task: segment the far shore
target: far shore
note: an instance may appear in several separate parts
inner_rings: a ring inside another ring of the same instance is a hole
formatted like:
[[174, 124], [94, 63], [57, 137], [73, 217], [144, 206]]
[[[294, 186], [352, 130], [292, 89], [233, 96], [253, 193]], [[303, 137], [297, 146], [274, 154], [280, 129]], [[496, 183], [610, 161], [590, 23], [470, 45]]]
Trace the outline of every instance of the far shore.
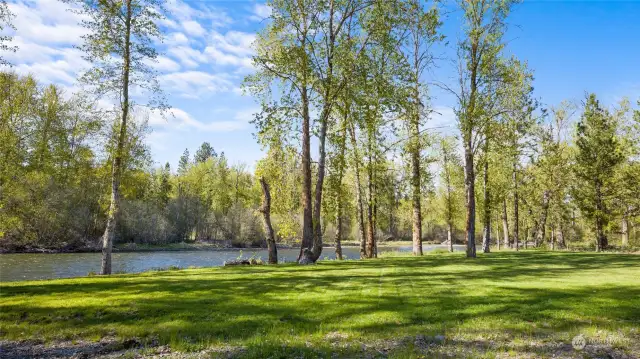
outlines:
[[[265, 250], [267, 247], [244, 247], [224, 245], [219, 242], [181, 242], [162, 245], [151, 245], [130, 243], [114, 245], [113, 249], [113, 253], [144, 252], [175, 251], [212, 251], [247, 250], [251, 251], [256, 250]], [[95, 253], [103, 251], [100, 247], [93, 247], [64, 248], [58, 249], [36, 248], [29, 247], [18, 249], [12, 249], [0, 248], [0, 254], [47, 254], [70, 253]], [[386, 241], [377, 243], [381, 247], [389, 247], [412, 246], [412, 241]], [[292, 249], [299, 248], [300, 243], [280, 243], [276, 245], [278, 249]], [[359, 247], [359, 243], [352, 241], [344, 241], [341, 247]], [[440, 241], [423, 241], [423, 245], [440, 245]], [[335, 248], [335, 242], [330, 242], [323, 245], [324, 248]]]

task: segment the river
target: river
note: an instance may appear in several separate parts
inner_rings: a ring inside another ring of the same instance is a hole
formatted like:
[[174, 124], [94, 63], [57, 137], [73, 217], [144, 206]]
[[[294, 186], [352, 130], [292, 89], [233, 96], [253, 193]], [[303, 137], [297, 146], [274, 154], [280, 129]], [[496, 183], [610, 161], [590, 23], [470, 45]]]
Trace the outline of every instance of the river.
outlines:
[[[76, 277], [85, 276], [90, 272], [100, 272], [101, 253], [70, 253], [40, 254], [26, 253], [24, 254], [0, 254], [0, 282]], [[135, 273], [172, 266], [183, 268], [192, 266], [197, 267], [204, 267], [221, 266], [225, 261], [238, 258], [241, 254], [245, 258], [253, 257], [265, 259], [269, 256], [265, 249], [228, 249], [223, 250], [134, 252], [113, 253], [113, 273]], [[300, 249], [278, 249], [279, 262], [291, 262], [296, 260]], [[343, 256], [347, 259], [359, 259], [359, 247], [343, 247]], [[384, 247], [380, 246], [378, 252], [395, 251], [407, 252], [411, 251], [411, 246]], [[322, 259], [335, 259], [334, 248], [324, 248]], [[442, 245], [423, 245], [423, 251], [429, 251], [439, 248], [448, 248]], [[456, 245], [454, 250], [464, 250], [464, 246]]]

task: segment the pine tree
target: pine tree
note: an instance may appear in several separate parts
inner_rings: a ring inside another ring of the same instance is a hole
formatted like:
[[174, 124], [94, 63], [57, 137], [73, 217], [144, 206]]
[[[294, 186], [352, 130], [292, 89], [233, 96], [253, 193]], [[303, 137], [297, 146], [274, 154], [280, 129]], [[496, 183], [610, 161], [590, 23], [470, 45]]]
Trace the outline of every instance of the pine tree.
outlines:
[[187, 148], [186, 148], [183, 153], [179, 160], [178, 169], [178, 174], [181, 175], [185, 174], [189, 168], [190, 154]]
[[602, 108], [594, 93], [590, 94], [587, 98], [583, 113], [577, 125], [577, 137], [576, 142], [577, 150], [574, 167], [577, 183], [573, 190], [578, 205], [584, 216], [594, 224], [596, 235], [596, 250], [600, 251], [608, 247], [608, 241], [604, 231], [605, 227], [608, 223], [610, 211], [609, 206], [614, 190], [613, 178], [617, 167], [621, 164], [623, 158], [616, 134], [617, 124], [608, 110]]
[[217, 154], [214, 149], [208, 142], [204, 142], [201, 146], [196, 152], [194, 158], [195, 163], [202, 163], [212, 157], [216, 157], [218, 155]]

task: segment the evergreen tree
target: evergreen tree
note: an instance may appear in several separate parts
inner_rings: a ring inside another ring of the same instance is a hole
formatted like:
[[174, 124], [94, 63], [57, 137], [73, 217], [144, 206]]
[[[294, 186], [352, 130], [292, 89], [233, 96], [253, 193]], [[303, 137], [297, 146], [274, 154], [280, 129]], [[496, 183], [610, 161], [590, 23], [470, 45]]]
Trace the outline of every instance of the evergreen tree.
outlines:
[[182, 175], [187, 172], [189, 165], [190, 158], [190, 154], [187, 148], [186, 147], [182, 155], [179, 160], [178, 167], [178, 175]]
[[581, 118], [577, 125], [576, 142], [577, 150], [574, 169], [577, 181], [573, 191], [578, 205], [584, 216], [594, 224], [596, 239], [596, 250], [600, 251], [608, 247], [608, 241], [604, 231], [610, 219], [610, 201], [615, 189], [613, 181], [614, 175], [623, 158], [616, 134], [617, 130], [617, 125], [612, 115], [602, 107], [594, 94], [590, 94], [587, 98]]
[[204, 142], [201, 146], [196, 152], [194, 158], [194, 162], [196, 163], [200, 163], [204, 162], [210, 158], [212, 157], [216, 157], [217, 155], [214, 149], [208, 142]]

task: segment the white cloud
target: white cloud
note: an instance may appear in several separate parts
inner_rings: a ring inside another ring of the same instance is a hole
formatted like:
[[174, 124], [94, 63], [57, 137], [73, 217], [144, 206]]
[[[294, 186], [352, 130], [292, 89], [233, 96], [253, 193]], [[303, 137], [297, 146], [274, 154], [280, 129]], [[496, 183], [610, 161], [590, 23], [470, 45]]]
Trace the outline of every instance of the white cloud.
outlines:
[[453, 108], [445, 106], [435, 106], [432, 111], [429, 115], [428, 121], [426, 125], [427, 128], [433, 128], [441, 131], [442, 132], [454, 131], [457, 130], [457, 118], [454, 112]]
[[232, 84], [229, 80], [217, 75], [199, 71], [188, 71], [184, 72], [166, 74], [159, 77], [160, 84], [169, 91], [175, 91], [179, 96], [190, 98], [198, 98], [206, 94], [229, 91], [233, 88]]
[[271, 7], [265, 4], [255, 3], [252, 9], [253, 15], [249, 17], [251, 20], [256, 21], [261, 21], [271, 16], [271, 11], [272, 13]]
[[199, 131], [212, 132], [228, 132], [246, 129], [249, 125], [247, 114], [257, 111], [256, 109], [243, 110], [237, 113], [232, 120], [214, 121], [206, 123], [194, 119], [190, 114], [183, 110], [178, 108], [173, 108], [163, 115], [156, 111], [152, 111], [149, 116], [149, 124], [158, 127], [176, 130], [185, 130], [194, 129]]
[[168, 46], [174, 46], [185, 45], [189, 43], [188, 39], [183, 33], [179, 32], [173, 32], [166, 36], [164, 40], [164, 44]]
[[208, 60], [206, 56], [196, 49], [190, 47], [184, 46], [179, 46], [175, 47], [171, 47], [167, 52], [181, 61], [183, 65], [187, 67], [192, 68], [198, 67], [199, 63], [206, 63]]
[[190, 20], [188, 21], [184, 21], [182, 24], [184, 30], [189, 34], [195, 36], [201, 36], [205, 35], [206, 31], [205, 30], [197, 21]]
[[180, 65], [176, 62], [169, 58], [165, 56], [157, 56], [156, 62], [148, 61], [148, 64], [154, 68], [159, 71], [166, 72], [175, 72], [180, 70]]
[[169, 0], [166, 5], [166, 9], [171, 16], [175, 20], [180, 23], [190, 21], [198, 21], [200, 25], [205, 24], [205, 27], [222, 27], [227, 26], [233, 22], [232, 18], [224, 11], [214, 7], [201, 4], [202, 8], [196, 8], [191, 6], [180, 0]]
[[56, 0], [40, 0], [36, 1], [26, 0], [9, 3], [10, 10], [16, 15], [13, 22], [16, 28], [16, 32], [24, 39], [30, 42], [41, 44], [55, 44], [72, 45], [81, 43], [81, 36], [86, 34], [87, 30], [81, 26], [80, 22], [85, 18], [83, 16], [67, 10], [71, 8]]
[[255, 34], [236, 31], [229, 31], [224, 34], [214, 31], [211, 32], [211, 41], [204, 51], [217, 65], [227, 65], [236, 66], [246, 70], [253, 69], [251, 56], [254, 52], [252, 48], [252, 44], [255, 40]]

